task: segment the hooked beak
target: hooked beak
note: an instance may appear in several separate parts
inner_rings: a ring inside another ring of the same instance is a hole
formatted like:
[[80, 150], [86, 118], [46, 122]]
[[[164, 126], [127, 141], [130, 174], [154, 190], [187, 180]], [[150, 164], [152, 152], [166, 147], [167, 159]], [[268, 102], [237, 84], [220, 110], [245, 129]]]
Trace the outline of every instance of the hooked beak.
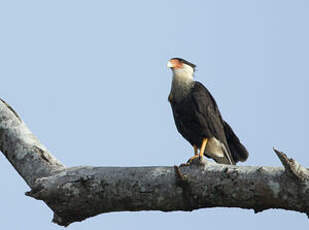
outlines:
[[172, 63], [169, 61], [168, 60], [167, 67], [172, 68], [174, 67], [173, 63]]

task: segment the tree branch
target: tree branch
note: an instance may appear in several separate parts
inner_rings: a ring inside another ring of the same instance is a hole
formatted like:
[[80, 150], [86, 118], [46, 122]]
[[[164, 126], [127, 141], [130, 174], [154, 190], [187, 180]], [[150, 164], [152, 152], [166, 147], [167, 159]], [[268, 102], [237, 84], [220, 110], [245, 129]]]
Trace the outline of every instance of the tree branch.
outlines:
[[73, 222], [80, 221], [97, 214], [118, 211], [128, 211], [151, 210], [171, 211], [178, 210], [190, 211], [196, 209], [210, 207], [237, 207], [249, 209], [253, 209], [257, 212], [272, 208], [278, 208], [306, 213], [308, 216], [309, 210], [309, 171], [281, 152], [274, 150], [285, 167], [254, 167], [248, 166], [244, 167], [218, 164], [195, 159], [190, 166], [170, 167], [80, 167], [66, 168], [52, 156], [30, 131], [18, 116], [16, 112], [2, 100], [0, 100], [0, 149], [31, 188], [27, 195], [39, 200], [43, 200], [54, 212], [54, 222], [60, 225], [66, 226]]
[[36, 184], [35, 180], [39, 178], [55, 174], [60, 170], [64, 170], [65, 168], [56, 158], [49, 153], [45, 146], [42, 145], [37, 138], [36, 138], [17, 114], [4, 100], [0, 99], [0, 149], [13, 166], [31, 188]]

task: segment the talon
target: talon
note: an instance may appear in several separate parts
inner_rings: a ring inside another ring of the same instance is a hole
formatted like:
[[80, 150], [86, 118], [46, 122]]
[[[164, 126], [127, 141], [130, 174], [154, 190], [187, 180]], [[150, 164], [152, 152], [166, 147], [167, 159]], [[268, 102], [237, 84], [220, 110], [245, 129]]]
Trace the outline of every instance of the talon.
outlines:
[[203, 138], [201, 147], [200, 150], [199, 154], [198, 152], [198, 147], [195, 145], [193, 145], [194, 151], [194, 156], [193, 156], [188, 160], [186, 164], [181, 164], [181, 166], [187, 166], [191, 164], [194, 159], [199, 158], [200, 162], [201, 161], [203, 160], [203, 156], [205, 151], [208, 140], [207, 138]]
[[193, 145], [194, 151], [194, 156], [193, 156], [188, 160], [186, 164], [187, 166], [190, 165], [190, 164], [192, 161], [193, 160], [198, 157], [199, 157], [198, 151], [198, 147], [195, 145]]
[[188, 160], [187, 163], [188, 164], [190, 164], [194, 159], [199, 158], [201, 157], [197, 154], [198, 155], [195, 155]]

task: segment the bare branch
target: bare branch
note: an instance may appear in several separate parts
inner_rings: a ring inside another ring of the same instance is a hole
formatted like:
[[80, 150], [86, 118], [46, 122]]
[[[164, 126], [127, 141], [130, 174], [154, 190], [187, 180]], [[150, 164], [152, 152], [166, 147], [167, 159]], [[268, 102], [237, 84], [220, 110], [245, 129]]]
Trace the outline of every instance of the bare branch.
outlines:
[[66, 226], [73, 222], [80, 221], [97, 214], [118, 211], [128, 211], [151, 210], [172, 211], [177, 210], [190, 211], [195, 209], [211, 207], [237, 207], [255, 210], [257, 212], [272, 208], [278, 208], [306, 213], [309, 214], [309, 173], [307, 169], [277, 150], [274, 150], [285, 167], [254, 167], [248, 166], [244, 167], [211, 163], [195, 159], [192, 164], [172, 167], [80, 167], [66, 168], [54, 158], [29, 130], [14, 111], [5, 103], [1, 99], [0, 104], [0, 149], [32, 189], [26, 195], [45, 202], [55, 213], [53, 221], [60, 225]]
[[32, 133], [25, 124], [19, 117], [15, 111], [5, 102], [1, 98], [0, 103], [0, 149], [14, 167], [27, 183], [31, 187], [35, 186], [35, 180], [38, 178], [50, 175], [64, 169], [64, 166], [54, 157], [47, 150]]

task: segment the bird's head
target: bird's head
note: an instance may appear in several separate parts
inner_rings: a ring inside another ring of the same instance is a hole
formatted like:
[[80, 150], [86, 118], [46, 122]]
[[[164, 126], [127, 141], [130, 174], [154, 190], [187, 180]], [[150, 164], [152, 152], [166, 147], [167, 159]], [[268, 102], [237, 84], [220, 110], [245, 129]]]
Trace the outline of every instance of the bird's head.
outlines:
[[173, 58], [168, 61], [167, 65], [175, 74], [183, 72], [183, 71], [188, 72], [192, 74], [195, 70], [196, 65], [185, 60], [181, 58]]
[[193, 75], [195, 70], [195, 65], [181, 58], [173, 58], [168, 61], [167, 66], [172, 70], [173, 74], [173, 78], [172, 83], [171, 92], [170, 94], [174, 101], [176, 101], [180, 100], [186, 95], [190, 92], [190, 90], [194, 84], [194, 79]]
[[193, 79], [193, 74], [195, 70], [195, 65], [181, 58], [171, 58], [167, 63], [167, 67], [171, 68], [172, 72], [173, 70], [173, 75], [176, 76], [183, 78], [186, 78]]

